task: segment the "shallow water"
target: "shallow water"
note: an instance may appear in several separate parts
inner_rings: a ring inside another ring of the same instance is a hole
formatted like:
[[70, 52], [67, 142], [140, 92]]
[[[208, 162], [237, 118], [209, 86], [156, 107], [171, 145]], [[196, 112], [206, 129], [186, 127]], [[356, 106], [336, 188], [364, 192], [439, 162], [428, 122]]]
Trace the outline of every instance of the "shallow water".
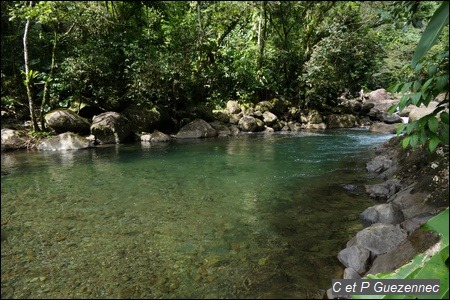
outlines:
[[364, 192], [363, 185], [369, 182], [364, 166], [373, 148], [391, 137], [362, 130], [331, 130], [320, 133], [275, 134], [248, 134], [230, 138], [182, 141], [155, 145], [146, 144], [118, 145], [79, 151], [51, 152], [14, 152], [2, 153], [1, 219], [2, 223], [2, 298], [273, 298], [321, 298], [333, 278], [342, 277], [343, 269], [336, 257], [348, 239], [361, 229], [359, 214], [372, 203]]

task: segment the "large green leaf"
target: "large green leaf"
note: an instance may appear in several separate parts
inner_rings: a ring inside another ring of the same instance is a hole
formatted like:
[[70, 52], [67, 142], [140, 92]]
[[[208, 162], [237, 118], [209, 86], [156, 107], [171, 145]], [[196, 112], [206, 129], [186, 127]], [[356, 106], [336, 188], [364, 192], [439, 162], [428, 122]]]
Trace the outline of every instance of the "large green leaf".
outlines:
[[436, 42], [443, 28], [448, 24], [449, 16], [449, 2], [445, 1], [440, 6], [435, 12], [432, 17], [430, 21], [422, 35], [418, 45], [414, 53], [412, 61], [413, 68], [418, 62]]

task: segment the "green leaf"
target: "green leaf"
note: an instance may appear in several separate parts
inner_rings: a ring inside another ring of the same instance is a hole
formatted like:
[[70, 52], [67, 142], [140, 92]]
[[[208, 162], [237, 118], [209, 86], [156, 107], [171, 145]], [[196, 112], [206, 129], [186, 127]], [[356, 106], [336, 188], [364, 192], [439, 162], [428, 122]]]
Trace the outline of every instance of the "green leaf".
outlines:
[[410, 136], [405, 137], [402, 141], [402, 146], [405, 150], [408, 146], [410, 141]]
[[442, 128], [439, 133], [439, 137], [442, 142], [446, 145], [449, 145], [449, 125], [447, 124], [442, 124]]
[[387, 90], [392, 93], [395, 93], [399, 91], [402, 84], [398, 83], [394, 83], [390, 85]]
[[431, 65], [428, 69], [428, 71], [429, 75], [433, 75], [437, 72], [438, 66], [436, 65]]
[[403, 124], [400, 124], [397, 128], [396, 133], [397, 135], [401, 135], [405, 129], [407, 124], [401, 123]]
[[426, 91], [428, 87], [432, 82], [434, 78], [429, 78], [431, 79], [428, 79], [422, 87], [421, 90], [422, 92]]
[[418, 134], [414, 134], [410, 136], [410, 140], [409, 144], [411, 145], [412, 148], [418, 147], [417, 146], [419, 142], [419, 136]]
[[413, 121], [415, 122], [412, 122], [408, 124], [407, 125], [406, 129], [406, 133], [409, 134], [415, 129], [418, 127], [419, 123], [417, 121]]
[[429, 144], [429, 148], [430, 152], [433, 152], [439, 144], [441, 142], [439, 138], [436, 136], [434, 136], [430, 139]]
[[393, 104], [392, 106], [388, 108], [387, 112], [390, 114], [391, 114], [397, 111], [398, 105], [399, 104]]
[[448, 79], [449, 81], [448, 75], [443, 75], [436, 78], [436, 89], [440, 92], [445, 90], [448, 89]]
[[418, 80], [414, 82], [412, 89], [413, 93], [414, 92], [420, 91], [419, 90], [421, 86], [421, 82], [422, 81]]
[[444, 27], [448, 24], [449, 14], [449, 2], [445, 1], [439, 7], [435, 12], [432, 17], [422, 35], [418, 45], [413, 55], [412, 66], [415, 67], [418, 62], [436, 42]]
[[401, 111], [408, 105], [409, 95], [405, 94], [404, 94], [401, 99], [398, 105], [400, 111]]
[[442, 121], [443, 122], [448, 125], [449, 123], [449, 114], [447, 112], [443, 112], [439, 115]]
[[434, 116], [428, 119], [428, 127], [430, 130], [432, 132], [436, 134], [438, 129], [439, 123], [438, 119]]
[[407, 82], [409, 83], [406, 83], [402, 86], [401, 91], [401, 92], [405, 92], [409, 91], [412, 85], [412, 82]]
[[419, 102], [420, 101], [422, 94], [421, 92], [417, 92], [417, 93], [412, 94], [411, 99], [412, 104], [416, 105], [417, 107]]

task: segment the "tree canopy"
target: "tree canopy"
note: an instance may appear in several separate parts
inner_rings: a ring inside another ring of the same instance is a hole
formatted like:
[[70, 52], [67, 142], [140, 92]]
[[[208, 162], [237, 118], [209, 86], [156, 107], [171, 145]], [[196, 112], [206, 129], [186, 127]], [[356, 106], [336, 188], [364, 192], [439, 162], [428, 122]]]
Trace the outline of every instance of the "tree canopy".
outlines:
[[[120, 111], [131, 105], [159, 105], [175, 111], [201, 104], [220, 106], [230, 99], [255, 102], [278, 96], [304, 109], [323, 105], [335, 105], [337, 98], [344, 92], [356, 95], [360, 89], [371, 90], [388, 87], [394, 82], [408, 81], [422, 66], [440, 73], [448, 62], [448, 31], [436, 36], [433, 47], [429, 52], [427, 62], [421, 62], [413, 68], [401, 68], [411, 61], [416, 46], [427, 23], [442, 1], [386, 1], [155, 1], [3, 1], [1, 13], [2, 24], [1, 43], [2, 106], [18, 110], [26, 108], [33, 119], [34, 112], [41, 117], [41, 126], [35, 125], [35, 130], [45, 129], [42, 115], [54, 108], [81, 105], [90, 105], [103, 110]], [[448, 76], [434, 81], [443, 91], [448, 88]], [[28, 58], [24, 62], [24, 49]]]

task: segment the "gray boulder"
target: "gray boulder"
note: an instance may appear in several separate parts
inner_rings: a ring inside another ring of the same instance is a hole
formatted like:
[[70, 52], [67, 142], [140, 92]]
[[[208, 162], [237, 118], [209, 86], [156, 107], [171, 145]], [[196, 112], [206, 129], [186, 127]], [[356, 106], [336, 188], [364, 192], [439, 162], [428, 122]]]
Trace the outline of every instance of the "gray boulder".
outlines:
[[130, 124], [129, 120], [120, 114], [116, 112], [105, 112], [93, 118], [93, 122], [91, 126], [91, 133], [100, 144], [118, 144], [123, 142], [130, 136], [131, 132]]
[[387, 124], [389, 124], [402, 123], [403, 121], [401, 117], [396, 113], [390, 114], [386, 112], [383, 112], [381, 115], [381, 121]]
[[277, 121], [277, 119], [278, 119], [276, 115], [268, 111], [265, 111], [262, 115], [264, 123], [267, 125], [270, 125]]
[[383, 254], [388, 252], [396, 248], [402, 241], [406, 239], [407, 235], [406, 231], [400, 228], [399, 225], [384, 224], [378, 223], [365, 228], [361, 231], [356, 234], [356, 244], [361, 246], [372, 252], [375, 255]]
[[373, 159], [367, 163], [366, 168], [368, 172], [380, 174], [392, 167], [394, 166], [394, 164], [392, 160], [386, 156], [380, 155], [381, 156], [377, 156]]
[[217, 136], [217, 131], [208, 123], [205, 120], [201, 119], [197, 119], [182, 127], [179, 131], [175, 136], [175, 138], [185, 139], [186, 138], [202, 138], [213, 137]]
[[240, 120], [239, 119], [238, 126], [241, 131], [248, 132], [253, 132], [257, 130], [258, 128], [258, 126], [257, 119], [252, 116], [246, 115], [244, 115]]
[[356, 116], [351, 114], [332, 114], [327, 117], [327, 127], [330, 128], [349, 128], [353, 127], [358, 126], [359, 122]]
[[388, 133], [395, 134], [399, 125], [399, 123], [392, 124], [388, 124], [383, 122], [375, 122], [369, 127], [369, 131], [374, 132], [384, 133]]
[[360, 273], [359, 275], [354, 269], [350, 268], [347, 268], [344, 270], [343, 279], [361, 279]]
[[170, 140], [170, 136], [161, 132], [157, 130], [156, 130], [151, 134], [145, 134], [140, 137], [142, 142], [166, 142]]
[[26, 148], [26, 139], [22, 136], [26, 135], [23, 132], [16, 130], [4, 128], [5, 129], [1, 129], [1, 148], [2, 150], [7, 149], [13, 149]]
[[241, 110], [237, 101], [229, 100], [227, 103], [227, 109], [230, 114], [237, 114], [241, 112]]
[[387, 273], [393, 271], [408, 263], [413, 258], [418, 254], [425, 252], [439, 242], [440, 239], [439, 234], [431, 231], [417, 230], [411, 234], [394, 248], [390, 251], [375, 258], [367, 274]]
[[53, 129], [56, 133], [71, 132], [82, 134], [88, 134], [90, 129], [91, 124], [84, 118], [83, 118], [72, 111], [67, 109], [57, 109], [50, 112], [45, 115], [45, 120], [48, 126]]
[[216, 130], [219, 137], [226, 137], [231, 135], [230, 129], [227, 127], [225, 123], [219, 121], [216, 121], [208, 123]]
[[338, 255], [339, 260], [345, 267], [354, 269], [358, 274], [363, 274], [366, 272], [370, 256], [370, 251], [365, 248], [361, 246], [357, 245], [353, 245], [340, 251]]
[[396, 179], [391, 179], [379, 184], [369, 185], [365, 185], [366, 193], [368, 193], [370, 197], [371, 197], [377, 200], [383, 200], [385, 201], [399, 191], [401, 187], [400, 180]]
[[366, 227], [371, 225], [375, 223], [394, 224], [400, 224], [403, 220], [403, 216], [401, 212], [394, 207], [392, 203], [384, 203], [386, 204], [381, 204], [369, 207], [364, 211], [360, 214], [360, 219], [362, 224]]

